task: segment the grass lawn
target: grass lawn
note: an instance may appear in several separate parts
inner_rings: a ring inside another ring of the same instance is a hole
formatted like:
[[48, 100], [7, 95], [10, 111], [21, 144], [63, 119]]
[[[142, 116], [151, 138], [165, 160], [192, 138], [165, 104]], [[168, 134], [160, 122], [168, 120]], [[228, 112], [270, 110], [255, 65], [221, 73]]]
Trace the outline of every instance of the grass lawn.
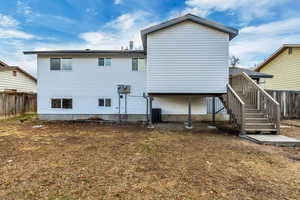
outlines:
[[[300, 148], [287, 148], [257, 145], [227, 133], [215, 130], [190, 131], [158, 129], [150, 130], [142, 126], [124, 125], [102, 125], [97, 123], [45, 122], [28, 117], [23, 120], [15, 119], [0, 122], [0, 200], [31, 199], [67, 200], [80, 199], [177, 199], [207, 199], [248, 200], [252, 199], [263, 200], [292, 200], [299, 199], [300, 193]], [[292, 128], [281, 131], [289, 135], [300, 135], [300, 128]], [[34, 128], [32, 126], [42, 124], [43, 128]]]

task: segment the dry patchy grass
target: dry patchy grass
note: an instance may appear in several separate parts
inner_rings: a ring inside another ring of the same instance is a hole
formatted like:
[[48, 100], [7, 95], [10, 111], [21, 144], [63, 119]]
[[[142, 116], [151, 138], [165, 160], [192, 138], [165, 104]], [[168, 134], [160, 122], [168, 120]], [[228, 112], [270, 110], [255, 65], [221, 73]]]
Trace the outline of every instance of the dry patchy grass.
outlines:
[[[95, 123], [49, 122], [43, 122], [35, 120], [27, 120], [22, 123], [17, 120], [0, 121], [0, 199], [35, 199], [62, 200], [85, 199], [214, 199], [242, 200], [251, 199], [263, 200], [278, 199], [298, 199], [300, 194], [300, 162], [290, 157], [295, 156], [300, 158], [299, 148], [283, 148], [257, 145], [228, 134], [217, 131], [209, 132], [197, 131], [193, 132], [165, 130], [161, 129], [148, 130], [142, 126], [124, 125], [103, 125]], [[37, 124], [43, 124], [43, 128], [31, 128]]]

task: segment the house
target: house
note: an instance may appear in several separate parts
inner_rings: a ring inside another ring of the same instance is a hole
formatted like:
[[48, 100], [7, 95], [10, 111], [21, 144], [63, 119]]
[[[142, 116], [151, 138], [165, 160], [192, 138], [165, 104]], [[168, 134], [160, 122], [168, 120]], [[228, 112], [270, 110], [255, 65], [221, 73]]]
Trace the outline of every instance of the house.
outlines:
[[[97, 116], [103, 119], [115, 120], [119, 119], [119, 113], [127, 116], [129, 120], [144, 120], [147, 109], [145, 95], [153, 97], [152, 107], [161, 109], [163, 120], [186, 120], [189, 101], [191, 96], [192, 115], [193, 119], [200, 119], [207, 114], [205, 97], [215, 95], [220, 95], [226, 93], [226, 85], [228, 81], [228, 68], [229, 42], [239, 33], [235, 29], [189, 14], [150, 27], [141, 31], [142, 43], [145, 50], [70, 50], [48, 51], [26, 51], [25, 54], [37, 54], [38, 72], [38, 114], [43, 119], [79, 119]], [[130, 94], [118, 94], [117, 85], [130, 86]]]
[[[208, 116], [206, 99], [210, 97], [219, 98], [224, 102], [234, 124], [239, 127], [242, 133], [249, 131], [275, 131], [279, 129], [278, 120], [272, 115], [278, 112], [275, 107], [267, 110], [258, 109], [257, 100], [243, 102], [242, 99], [258, 98], [251, 93], [260, 88], [246, 73], [232, 77], [233, 86], [229, 86], [229, 70], [228, 66], [229, 56], [229, 42], [238, 35], [238, 30], [191, 14], [188, 14], [141, 30], [141, 37], [144, 50], [90, 50], [25, 51], [24, 54], [36, 54], [38, 69], [38, 113], [41, 119], [54, 120], [86, 119], [96, 117], [106, 120], [145, 120], [151, 118], [150, 123], [155, 120], [159, 121], [160, 117], [155, 118], [152, 116], [161, 116], [163, 121], [187, 121], [187, 128], [192, 128], [192, 120], [204, 120]], [[249, 122], [254, 119], [258, 123], [262, 122], [258, 128]], [[261, 93], [260, 98], [272, 98]], [[251, 85], [251, 92], [248, 88], [247, 84]], [[270, 118], [270, 123], [265, 124]], [[248, 98], [250, 94], [252, 98]]]
[[254, 71], [261, 72], [271, 74], [274, 76], [272, 79], [265, 79], [263, 86], [265, 89], [282, 90], [295, 90], [300, 91], [300, 44], [285, 44], [268, 58], [259, 65]]
[[19, 67], [15, 66], [10, 66], [5, 63], [1, 61], [0, 62], [0, 92], [6, 91], [21, 92], [32, 93], [36, 93], [37, 91], [37, 80], [31, 75]]

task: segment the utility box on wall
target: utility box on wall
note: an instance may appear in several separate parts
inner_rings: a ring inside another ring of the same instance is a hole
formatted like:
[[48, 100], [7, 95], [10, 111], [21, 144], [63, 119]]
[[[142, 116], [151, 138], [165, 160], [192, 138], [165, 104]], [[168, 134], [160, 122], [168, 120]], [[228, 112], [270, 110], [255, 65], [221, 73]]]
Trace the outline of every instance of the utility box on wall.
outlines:
[[129, 94], [131, 92], [130, 88], [131, 90], [131, 86], [129, 85], [118, 85], [117, 90], [118, 88], [118, 93], [121, 94]]

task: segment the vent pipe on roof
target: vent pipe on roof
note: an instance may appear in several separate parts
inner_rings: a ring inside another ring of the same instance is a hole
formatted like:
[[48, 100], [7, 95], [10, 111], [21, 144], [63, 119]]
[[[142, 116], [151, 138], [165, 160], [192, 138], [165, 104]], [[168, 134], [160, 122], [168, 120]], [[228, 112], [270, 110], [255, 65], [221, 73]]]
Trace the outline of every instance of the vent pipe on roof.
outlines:
[[129, 44], [129, 50], [133, 50], [134, 46], [134, 42], [132, 41], [130, 41]]

